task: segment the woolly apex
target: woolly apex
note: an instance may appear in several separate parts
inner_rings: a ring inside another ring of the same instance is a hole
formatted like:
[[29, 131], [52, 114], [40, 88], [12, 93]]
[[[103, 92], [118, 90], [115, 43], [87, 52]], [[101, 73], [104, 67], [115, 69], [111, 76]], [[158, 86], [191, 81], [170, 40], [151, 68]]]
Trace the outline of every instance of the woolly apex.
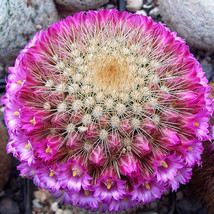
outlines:
[[5, 106], [5, 118], [10, 136], [8, 147], [8, 152], [12, 152], [14, 156], [22, 162], [19, 168], [22, 176], [27, 176], [33, 179], [35, 184], [42, 188], [47, 189], [57, 196], [62, 195], [63, 201], [94, 211], [99, 210], [119, 211], [160, 198], [162, 193], [171, 187], [175, 190], [190, 179], [192, 168], [195, 164], [200, 164], [200, 156], [203, 149], [201, 141], [210, 139], [208, 129], [208, 121], [213, 109], [211, 105], [213, 101], [208, 97], [210, 88], [199, 64], [190, 52], [183, 39], [178, 37], [162, 24], [154, 22], [150, 17], [112, 10], [101, 10], [78, 13], [49, 27], [46, 31], [40, 31], [19, 55], [13, 68], [10, 68], [6, 94], [3, 99]]

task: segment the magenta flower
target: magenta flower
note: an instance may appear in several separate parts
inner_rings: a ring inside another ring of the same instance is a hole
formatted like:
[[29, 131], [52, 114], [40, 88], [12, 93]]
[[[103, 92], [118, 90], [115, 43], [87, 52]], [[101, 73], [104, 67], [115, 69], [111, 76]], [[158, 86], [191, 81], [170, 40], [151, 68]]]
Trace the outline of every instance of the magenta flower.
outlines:
[[156, 181], [158, 180], [147, 180], [144, 182], [138, 183], [138, 185], [136, 186], [134, 186], [134, 190], [132, 192], [132, 199], [133, 201], [137, 201], [139, 203], [148, 203], [155, 200], [156, 198], [160, 198], [162, 194], [166, 191], [166, 187], [164, 183], [160, 183]]
[[67, 18], [36, 34], [29, 44], [22, 50], [10, 72], [8, 79], [6, 95], [1, 99], [5, 105], [5, 120], [11, 137], [7, 148], [18, 160], [22, 162], [18, 168], [22, 176], [32, 178], [35, 184], [40, 187], [48, 190], [57, 197], [61, 196], [64, 202], [93, 211], [116, 211], [123, 210], [152, 201], [160, 197], [168, 189], [177, 190], [180, 184], [184, 184], [189, 181], [192, 173], [192, 167], [196, 164], [200, 164], [200, 156], [203, 150], [202, 141], [211, 139], [209, 135], [208, 122], [213, 110], [212, 101], [209, 97], [210, 88], [200, 65], [190, 52], [183, 39], [178, 37], [162, 24], [154, 22], [151, 18], [126, 12], [119, 12], [115, 10], [103, 10], [97, 11], [81, 12]]
[[190, 179], [192, 175], [192, 169], [187, 167], [184, 167], [182, 168], [178, 171], [176, 176], [175, 176], [173, 180], [169, 181], [170, 184], [173, 191], [177, 191], [178, 187], [179, 189], [180, 184], [186, 184]]

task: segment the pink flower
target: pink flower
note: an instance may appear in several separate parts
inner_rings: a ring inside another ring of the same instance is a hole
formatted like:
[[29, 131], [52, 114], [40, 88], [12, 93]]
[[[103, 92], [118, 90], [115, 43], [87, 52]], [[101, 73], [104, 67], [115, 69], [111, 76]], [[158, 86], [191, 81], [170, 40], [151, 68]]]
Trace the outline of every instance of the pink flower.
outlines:
[[58, 179], [59, 180], [61, 185], [63, 188], [67, 188], [70, 190], [74, 190], [78, 193], [81, 189], [81, 187], [86, 190], [89, 189], [90, 185], [89, 181], [92, 179], [82, 168], [81, 166], [76, 163], [72, 161], [70, 161], [59, 166], [59, 168], [56, 173], [57, 173]]
[[8, 103], [6, 107], [5, 108], [5, 114], [4, 114], [7, 127], [8, 127], [9, 131], [13, 133], [18, 131], [17, 130], [20, 128], [20, 111], [21, 107], [19, 103], [14, 99], [7, 99], [8, 96], [6, 94], [2, 99], [3, 104], [5, 102], [7, 102]]
[[15, 67], [10, 67], [5, 96], [1, 99], [5, 107], [5, 121], [9, 131], [10, 139], [7, 148], [21, 163], [19, 167], [20, 175], [32, 178], [35, 184], [42, 188], [49, 190], [55, 197], [61, 197], [64, 202], [93, 211], [120, 211], [142, 204], [148, 203], [160, 197], [168, 189], [176, 190], [181, 185], [189, 181], [194, 164], [201, 164], [202, 141], [210, 139], [208, 120], [213, 111], [212, 99], [208, 97], [210, 88], [200, 65], [190, 52], [184, 41], [162, 24], [154, 22], [150, 17], [112, 10], [99, 10], [78, 13], [50, 26], [46, 31], [40, 31], [20, 53], [15, 62]]
[[168, 156], [164, 157], [160, 160], [156, 162], [154, 169], [155, 171], [154, 173], [157, 177], [157, 181], [160, 182], [166, 182], [169, 180], [173, 180], [174, 178], [177, 174], [179, 169], [181, 169], [183, 166], [183, 159], [182, 161], [181, 157], [177, 156], [175, 154]]
[[141, 182], [136, 186], [135, 187], [132, 193], [132, 200], [135, 200], [144, 204], [155, 200], [156, 198], [160, 198], [163, 193], [164, 193], [166, 189], [165, 185], [158, 182], [154, 180], [149, 180], [147, 181]]
[[69, 194], [69, 201], [72, 201], [73, 203], [73, 205], [81, 207], [89, 210], [96, 211], [99, 209], [99, 204], [101, 201], [102, 200], [98, 197], [96, 197], [94, 196], [92, 191], [86, 190], [81, 189], [79, 192], [74, 191], [70, 191]]
[[117, 200], [112, 200], [109, 206], [109, 210], [110, 212], [113, 211], [119, 211], [123, 210], [126, 211], [126, 210], [131, 208], [131, 209], [138, 205], [137, 201], [132, 200], [130, 196], [126, 196], [128, 197], [124, 197], [123, 199]]
[[110, 203], [113, 199], [117, 201], [120, 199], [122, 199], [124, 194], [125, 194], [125, 189], [124, 185], [126, 181], [121, 180], [116, 176], [115, 175], [116, 172], [111, 168], [109, 168], [105, 170], [105, 171], [101, 176], [97, 183], [94, 187], [94, 196], [98, 197], [103, 201]]
[[9, 143], [8, 144], [8, 148], [7, 146], [8, 152], [14, 153], [12, 154], [20, 161], [26, 161], [30, 167], [33, 164], [31, 163], [35, 163], [35, 160], [34, 151], [28, 137], [24, 136], [20, 134], [14, 135], [11, 134]]
[[178, 147], [178, 151], [180, 151], [183, 156], [184, 162], [188, 167], [191, 167], [195, 165], [196, 164], [201, 165], [201, 155], [204, 149], [202, 145], [199, 141], [195, 140], [191, 140], [193, 141], [184, 141], [180, 147]]
[[31, 165], [30, 168], [27, 162], [22, 162], [17, 168], [19, 171], [20, 169], [20, 175], [24, 177], [27, 177], [32, 179], [34, 177], [35, 173], [35, 166]]
[[180, 184], [186, 184], [190, 179], [192, 175], [192, 169], [187, 167], [185, 169], [185, 167], [181, 169], [177, 172], [177, 174], [174, 178], [174, 179], [169, 181], [169, 182], [171, 186], [173, 191], [177, 191], [178, 187], [179, 189]]
[[[52, 191], [56, 191], [60, 189], [60, 183], [57, 177], [55, 172], [55, 168], [53, 166], [52, 168], [44, 165], [42, 164], [38, 165], [37, 165], [35, 170], [36, 174], [38, 177], [39, 183], [40, 183], [46, 186], [45, 188], [51, 189]], [[41, 187], [39, 188], [43, 188], [45, 187]]]

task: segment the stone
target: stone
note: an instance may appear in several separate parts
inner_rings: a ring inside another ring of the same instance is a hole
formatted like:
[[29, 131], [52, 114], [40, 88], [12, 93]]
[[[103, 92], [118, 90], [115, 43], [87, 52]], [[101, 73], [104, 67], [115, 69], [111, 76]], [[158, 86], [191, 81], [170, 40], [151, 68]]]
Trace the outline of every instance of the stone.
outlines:
[[106, 9], [111, 9], [115, 8], [115, 5], [113, 4], [107, 4]]
[[147, 0], [148, 5], [149, 4], [152, 4], [153, 2], [153, 0]]
[[8, 142], [8, 137], [7, 130], [1, 121], [0, 122], [0, 155], [1, 159], [0, 164], [0, 191], [1, 191], [8, 178], [8, 176], [10, 168], [10, 155], [7, 154], [6, 150], [6, 146]]
[[187, 0], [189, 1], [183, 0], [159, 0], [159, 6], [161, 17], [162, 15], [163, 20], [172, 31], [176, 31], [180, 37], [184, 38], [191, 47], [210, 51], [214, 51], [214, 21], [214, 0]]
[[63, 210], [61, 209], [57, 209], [55, 213], [56, 214], [63, 214]]
[[42, 202], [44, 202], [47, 198], [47, 194], [44, 192], [46, 191], [40, 190], [36, 191], [34, 193], [35, 198]]
[[32, 202], [33, 204], [34, 209], [35, 208], [40, 208], [38, 209], [42, 208], [42, 205], [41, 205], [39, 200], [38, 199], [34, 199]]
[[57, 211], [58, 207], [58, 202], [53, 202], [51, 205], [51, 210], [55, 212]]
[[131, 12], [136, 12], [136, 11], [141, 9], [143, 4], [143, 0], [127, 0], [126, 7], [127, 10]]
[[109, 2], [109, 0], [55, 0], [57, 4], [64, 8], [64, 9], [77, 12], [79, 11], [86, 10], [96, 9], [105, 4]]
[[12, 56], [16, 56], [20, 53], [18, 52], [25, 47], [29, 41], [38, 30], [42, 28], [46, 28], [53, 23], [59, 20], [58, 18], [58, 14], [56, 10], [55, 5], [53, 0], [42, 0], [44, 1], [36, 0], [10, 0], [6, 1], [4, 0], [0, 0], [0, 62], [7, 62]]
[[63, 212], [63, 214], [73, 214], [71, 210], [67, 209], [66, 208]]
[[143, 10], [140, 10], [136, 11], [136, 14], [147, 16], [147, 13]]
[[149, 15], [153, 17], [154, 18], [156, 18], [159, 14], [160, 16], [160, 12], [158, 7], [156, 7], [152, 9], [149, 13]]
[[145, 3], [147, 4], [143, 4], [143, 8], [146, 9], [150, 9], [154, 6], [151, 4]]

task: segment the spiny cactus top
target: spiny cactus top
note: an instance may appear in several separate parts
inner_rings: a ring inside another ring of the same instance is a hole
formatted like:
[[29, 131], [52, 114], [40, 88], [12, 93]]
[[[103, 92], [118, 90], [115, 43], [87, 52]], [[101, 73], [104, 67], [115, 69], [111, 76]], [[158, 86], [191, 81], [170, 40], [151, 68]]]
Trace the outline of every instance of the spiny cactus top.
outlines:
[[112, 10], [101, 10], [78, 13], [49, 27], [46, 31], [40, 31], [22, 51], [15, 62], [15, 66], [10, 68], [6, 94], [3, 99], [5, 106], [5, 119], [10, 135], [10, 139], [7, 150], [23, 163], [18, 167], [22, 175], [33, 179], [36, 185], [62, 197], [64, 201], [93, 211], [100, 210], [118, 211], [149, 202], [160, 197], [163, 192], [168, 189], [177, 190], [180, 183], [184, 184], [190, 179], [193, 165], [200, 164], [200, 155], [203, 149], [201, 141], [209, 139], [208, 122], [212, 109], [207, 81], [198, 62], [189, 51], [183, 39], [178, 37], [162, 24], [154, 22], [150, 17]]

